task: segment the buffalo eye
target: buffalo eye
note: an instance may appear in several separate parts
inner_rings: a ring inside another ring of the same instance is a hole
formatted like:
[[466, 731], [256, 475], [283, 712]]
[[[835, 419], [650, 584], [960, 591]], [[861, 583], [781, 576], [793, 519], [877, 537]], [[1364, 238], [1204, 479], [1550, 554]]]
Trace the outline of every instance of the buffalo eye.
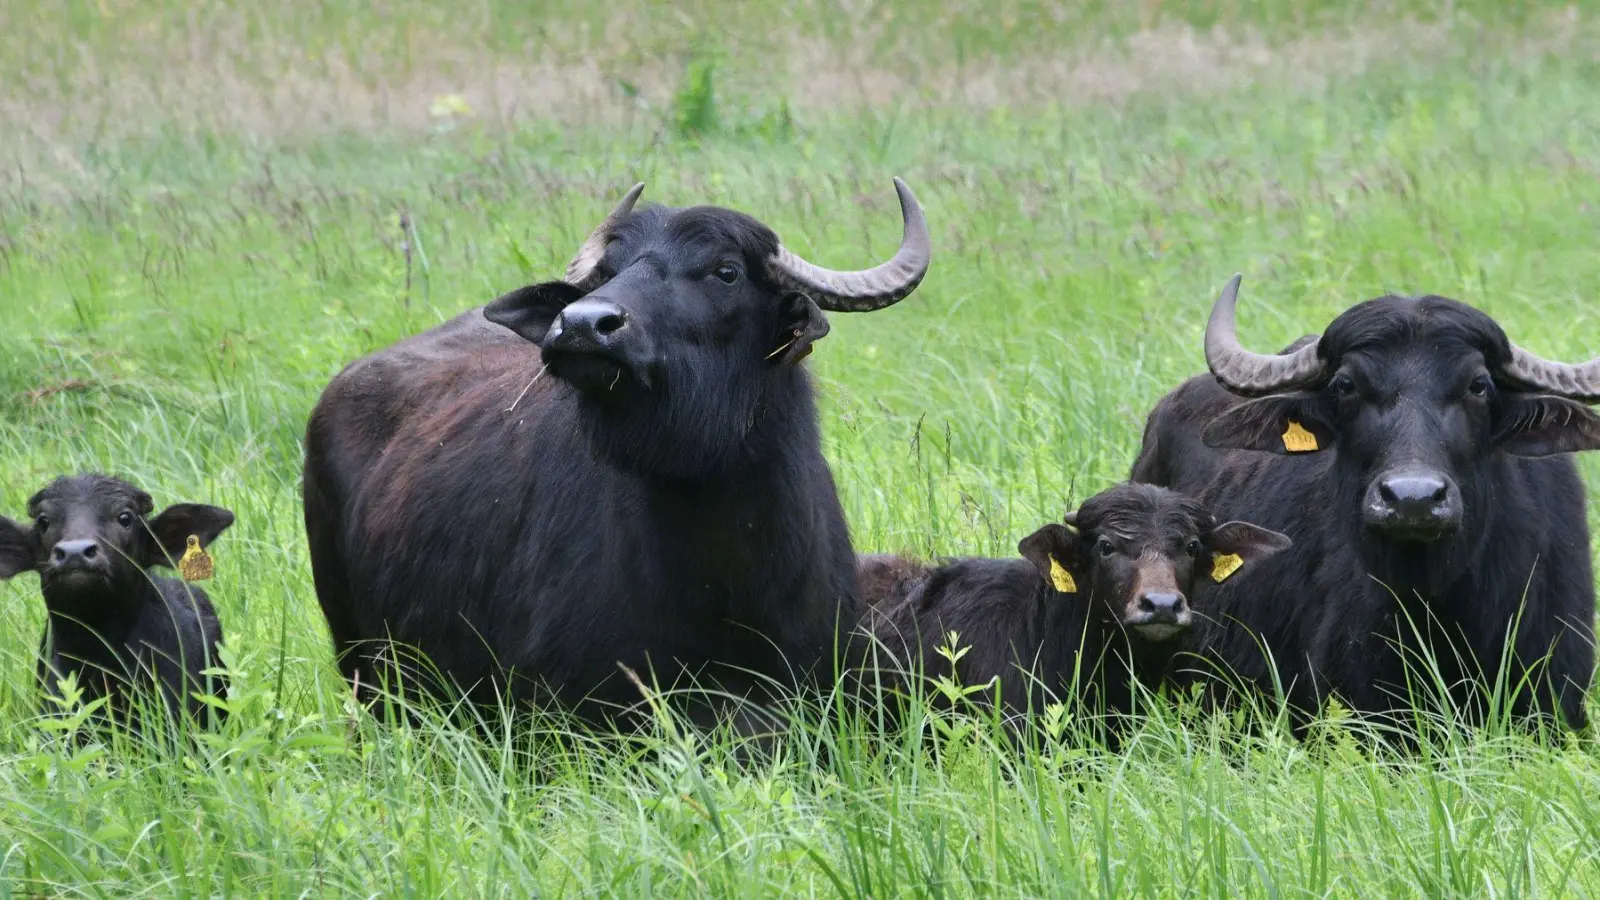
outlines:
[[41, 533], [47, 531], [50, 525], [50, 520], [45, 516], [42, 515], [37, 517], [35, 523], [37, 528]]
[[1492, 378], [1486, 373], [1480, 373], [1474, 377], [1468, 386], [1468, 392], [1475, 397], [1483, 397], [1487, 395], [1492, 386]]
[[133, 514], [128, 511], [124, 511], [119, 515], [117, 520], [119, 525], [125, 529], [130, 528], [133, 523]]
[[1354, 380], [1347, 374], [1341, 373], [1332, 378], [1331, 387], [1336, 396], [1343, 398], [1349, 398], [1354, 396], [1356, 392], [1356, 386]]
[[741, 274], [738, 266], [731, 262], [722, 262], [713, 271], [713, 275], [726, 284], [732, 284], [736, 282]]
[[1097, 540], [1096, 547], [1101, 557], [1109, 557], [1115, 553], [1115, 546], [1106, 538], [1102, 537]]
[[1188, 556], [1192, 558], [1196, 558], [1200, 555], [1202, 548], [1201, 542], [1197, 539], [1191, 539], [1188, 543], [1185, 549]]

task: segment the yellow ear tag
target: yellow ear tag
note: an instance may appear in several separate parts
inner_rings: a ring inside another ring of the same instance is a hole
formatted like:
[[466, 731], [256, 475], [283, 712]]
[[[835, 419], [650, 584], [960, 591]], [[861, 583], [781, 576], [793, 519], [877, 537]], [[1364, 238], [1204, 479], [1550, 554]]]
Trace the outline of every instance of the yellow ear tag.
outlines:
[[1287, 452], [1298, 453], [1316, 451], [1319, 447], [1316, 437], [1302, 426], [1298, 421], [1290, 420], [1285, 431], [1282, 436], [1283, 443]]
[[1221, 583], [1241, 568], [1243, 564], [1242, 558], [1236, 554], [1219, 554], [1214, 555], [1212, 572], [1211, 576], [1215, 582]]
[[186, 549], [178, 563], [179, 573], [185, 581], [199, 581], [211, 578], [214, 573], [214, 561], [201, 547], [197, 536], [191, 534], [187, 539]]
[[1071, 573], [1052, 556], [1050, 560], [1050, 570], [1051, 580], [1056, 590], [1063, 593], [1076, 593], [1078, 589]]

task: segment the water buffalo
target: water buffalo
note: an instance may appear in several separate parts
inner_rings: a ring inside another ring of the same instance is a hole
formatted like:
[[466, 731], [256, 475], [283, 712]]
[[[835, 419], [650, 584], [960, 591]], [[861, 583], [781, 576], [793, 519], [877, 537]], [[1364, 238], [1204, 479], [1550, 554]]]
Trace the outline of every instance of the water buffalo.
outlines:
[[[1120, 484], [1090, 498], [1062, 524], [1049, 524], [1019, 542], [1020, 559], [963, 558], [934, 567], [900, 556], [863, 556], [858, 563], [858, 582], [875, 638], [896, 664], [971, 684], [998, 683], [1001, 702], [1012, 712], [1039, 711], [1048, 700], [1073, 700], [1091, 713], [1118, 715], [1132, 711], [1136, 682], [1152, 689], [1159, 685], [1195, 616], [1188, 601], [1198, 581], [1243, 577], [1240, 571], [1288, 547], [1288, 538], [1243, 521], [1218, 524], [1202, 504], [1182, 494], [1150, 485]], [[953, 630], [967, 651], [955, 667], [937, 651]]]
[[1244, 516], [1292, 536], [1294, 547], [1265, 565], [1255, 579], [1210, 587], [1203, 599], [1211, 613], [1194, 638], [1202, 669], [1224, 669], [1236, 681], [1272, 690], [1275, 679], [1297, 711], [1315, 710], [1332, 694], [1352, 708], [1411, 729], [1418, 711], [1444, 712], [1424, 699], [1445, 684], [1452, 718], [1481, 722], [1496, 683], [1516, 719], [1558, 720], [1580, 728], [1593, 667], [1594, 592], [1583, 487], [1570, 453], [1600, 447], [1600, 418], [1585, 405], [1600, 401], [1600, 360], [1574, 366], [1543, 360], [1510, 342], [1500, 326], [1483, 312], [1442, 296], [1385, 296], [1358, 304], [1335, 318], [1326, 331], [1273, 356], [1242, 349], [1235, 332], [1236, 275], [1213, 306], [1204, 344], [1210, 374], [1191, 379], [1160, 401], [1149, 418], [1132, 477], [1198, 495], [1220, 516]]
[[802, 683], [830, 684], [841, 639], [858, 621], [852, 548], [832, 477], [821, 452], [813, 388], [801, 362], [830, 328], [823, 311], [880, 311], [913, 292], [929, 267], [931, 240], [912, 191], [895, 179], [904, 222], [902, 244], [891, 260], [866, 271], [831, 271], [786, 250], [771, 230], [748, 215], [720, 208], [633, 208], [644, 185], [636, 185], [584, 243], [562, 279], [524, 287], [350, 365], [327, 388], [311, 417], [306, 440], [304, 510], [316, 589], [346, 676], [368, 686], [393, 676], [398, 645], [422, 652], [428, 665], [405, 675], [433, 695], [461, 692], [474, 701], [548, 704], [598, 724], [641, 698], [618, 664], [666, 687], [690, 679], [734, 697], [768, 698]]
[[86, 703], [103, 697], [112, 716], [137, 728], [141, 709], [162, 703], [173, 716], [202, 716], [206, 709], [194, 695], [199, 692], [225, 696], [226, 683], [202, 673], [215, 663], [215, 649], [222, 636], [219, 621], [207, 593], [195, 586], [149, 573], [147, 569], [181, 562], [192, 540], [200, 552], [235, 521], [231, 511], [210, 505], [176, 504], [152, 518], [153, 502], [147, 493], [119, 479], [96, 474], [58, 478], [28, 500], [28, 527], [0, 516], [0, 579], [36, 570], [48, 615], [37, 674], [44, 692], [59, 697], [59, 681], [74, 674]]

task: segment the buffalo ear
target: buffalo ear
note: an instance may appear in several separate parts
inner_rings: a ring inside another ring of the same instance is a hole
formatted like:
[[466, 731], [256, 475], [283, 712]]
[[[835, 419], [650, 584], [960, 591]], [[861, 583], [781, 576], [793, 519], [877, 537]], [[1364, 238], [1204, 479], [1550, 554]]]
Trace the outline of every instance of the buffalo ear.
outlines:
[[523, 287], [503, 295], [485, 306], [483, 314], [488, 321], [507, 328], [526, 340], [536, 344], [542, 342], [552, 322], [566, 306], [583, 296], [582, 290], [567, 282], [555, 281]]
[[1551, 396], [1525, 396], [1512, 399], [1495, 440], [1506, 453], [1523, 457], [1538, 457], [1600, 449], [1600, 416], [1583, 404], [1563, 398]]
[[779, 301], [779, 333], [776, 338], [775, 348], [767, 357], [780, 364], [792, 364], [800, 361], [811, 352], [813, 343], [828, 334], [831, 327], [819, 306], [805, 293], [791, 291], [783, 294]]
[[1237, 555], [1244, 564], [1255, 563], [1270, 557], [1292, 546], [1292, 540], [1286, 535], [1243, 521], [1230, 521], [1212, 528], [1205, 541], [1213, 552], [1223, 555]]
[[1065, 569], [1068, 574], [1082, 576], [1077, 535], [1062, 524], [1052, 522], [1020, 541], [1018, 547], [1019, 553], [1035, 566], [1044, 582], [1059, 589], [1057, 567]]
[[1334, 444], [1335, 433], [1322, 419], [1316, 408], [1320, 398], [1313, 394], [1298, 393], [1263, 397], [1242, 403], [1217, 415], [1203, 428], [1202, 441], [1210, 448], [1224, 450], [1248, 450], [1297, 455], [1326, 449]]
[[20, 573], [37, 568], [37, 543], [32, 532], [24, 529], [9, 518], [0, 516], [0, 580], [9, 579]]
[[202, 549], [208, 546], [235, 521], [234, 513], [224, 508], [201, 504], [176, 504], [167, 508], [147, 523], [154, 541], [141, 563], [143, 567], [158, 565], [173, 565], [184, 555], [188, 536], [196, 536]]

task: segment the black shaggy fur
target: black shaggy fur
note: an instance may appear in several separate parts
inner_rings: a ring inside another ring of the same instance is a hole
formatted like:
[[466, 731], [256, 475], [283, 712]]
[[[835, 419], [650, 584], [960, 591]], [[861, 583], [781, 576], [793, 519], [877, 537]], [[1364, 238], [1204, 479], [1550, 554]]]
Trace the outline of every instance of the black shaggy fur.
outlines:
[[[1407, 690], [1407, 659], [1426, 693], [1436, 672], [1449, 686], [1451, 709], [1476, 722], [1487, 709], [1484, 687], [1505, 678], [1516, 715], [1547, 714], [1578, 728], [1586, 722], [1583, 700], [1593, 669], [1594, 594], [1583, 484], [1568, 453], [1600, 447], [1600, 418], [1580, 403], [1525, 392], [1499, 373], [1511, 350], [1503, 330], [1484, 313], [1447, 298], [1386, 296], [1357, 305], [1334, 320], [1318, 344], [1329, 377], [1317, 388], [1248, 400], [1229, 394], [1209, 374], [1192, 379], [1164, 398], [1150, 415], [1132, 477], [1198, 495], [1220, 516], [1244, 516], [1290, 535], [1295, 547], [1265, 565], [1255, 578], [1206, 587], [1196, 601], [1209, 611], [1194, 637], [1198, 672], [1222, 672], [1270, 693], [1277, 678], [1297, 711], [1315, 710], [1332, 694], [1359, 712], [1384, 715], [1418, 709], [1424, 695]], [[1447, 479], [1459, 493], [1460, 526], [1430, 542], [1398, 539], [1363, 520], [1375, 479], [1399, 466], [1420, 467]], [[1281, 436], [1291, 418], [1316, 436], [1320, 451], [1286, 455]]]
[[763, 267], [778, 243], [771, 230], [745, 215], [718, 208], [638, 210], [616, 228], [598, 270], [609, 279], [586, 296], [562, 281], [532, 285], [354, 363], [330, 384], [312, 415], [307, 436], [305, 515], [316, 587], [345, 674], [369, 686], [390, 672], [381, 654], [384, 638], [420, 651], [453, 688], [428, 680], [422, 687], [445, 695], [461, 689], [473, 700], [547, 701], [597, 722], [642, 699], [618, 663], [666, 687], [688, 675], [704, 686], [758, 699], [808, 681], [827, 685], [835, 672], [836, 636], [857, 624], [854, 557], [833, 480], [821, 453], [813, 389], [800, 361], [829, 326], [810, 297], [776, 288]]
[[150, 495], [123, 481], [97, 474], [58, 479], [28, 500], [28, 527], [0, 516], [0, 577], [8, 579], [26, 571], [38, 572], [48, 616], [38, 671], [42, 690], [57, 697], [59, 680], [75, 673], [86, 703], [105, 696], [109, 713], [136, 727], [141, 689], [176, 716], [185, 713], [203, 720], [207, 709], [193, 694], [226, 695], [224, 682], [201, 673], [215, 663], [215, 648], [221, 637], [220, 624], [208, 595], [198, 587], [148, 572], [151, 567], [173, 565], [182, 555], [190, 534], [207, 547], [234, 521], [233, 513], [215, 506], [176, 504], [153, 517]]
[[[1288, 545], [1284, 537], [1239, 521], [1218, 525], [1202, 504], [1174, 492], [1147, 485], [1120, 484], [1084, 502], [1072, 527], [1050, 524], [1019, 542], [1020, 560], [965, 558], [934, 567], [896, 556], [862, 556], [858, 564], [858, 582], [875, 638], [897, 668], [922, 671], [928, 677], [952, 676], [972, 686], [997, 679], [1002, 703], [1012, 712], [1039, 711], [1050, 701], [1072, 701], [1081, 713], [1116, 715], [1132, 712], [1138, 684], [1153, 690], [1161, 683], [1191, 618], [1186, 601], [1196, 583], [1209, 579], [1215, 554], [1235, 552], [1248, 567]], [[969, 648], [956, 669], [938, 651], [952, 630], [959, 634], [957, 645]], [[1052, 559], [1070, 573], [1076, 593], [1062, 593], [1052, 580]], [[1178, 602], [1157, 619], [1145, 599], [1159, 595]]]

